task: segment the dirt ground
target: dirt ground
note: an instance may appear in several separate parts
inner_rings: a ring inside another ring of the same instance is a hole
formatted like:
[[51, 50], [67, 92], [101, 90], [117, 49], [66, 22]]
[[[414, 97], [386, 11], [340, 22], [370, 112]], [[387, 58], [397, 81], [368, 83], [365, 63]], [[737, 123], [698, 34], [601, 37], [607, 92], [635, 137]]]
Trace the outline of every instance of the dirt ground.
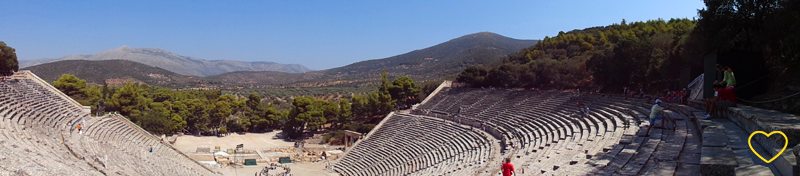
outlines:
[[[244, 144], [244, 149], [250, 149], [257, 150], [273, 148], [284, 148], [293, 147], [294, 142], [285, 141], [274, 137], [282, 131], [274, 131], [276, 132], [263, 133], [231, 134], [228, 136], [222, 137], [206, 136], [200, 137], [188, 135], [180, 136], [176, 141], [174, 147], [187, 154], [195, 152], [198, 147], [205, 146], [209, 147], [213, 150], [214, 146], [220, 146], [222, 150], [234, 148], [239, 144]], [[295, 176], [337, 176], [338, 174], [326, 172], [325, 169], [326, 163], [322, 162], [314, 163], [293, 163], [285, 165], [291, 168], [291, 173]], [[249, 176], [261, 171], [264, 167], [269, 165], [269, 163], [258, 163], [258, 166], [246, 166], [234, 168], [229, 166], [224, 168], [214, 168], [214, 170], [222, 173], [227, 176]]]
[[294, 142], [285, 141], [281, 139], [274, 138], [276, 134], [280, 133], [280, 131], [273, 131], [275, 132], [263, 133], [247, 133], [242, 135], [234, 133], [224, 137], [206, 136], [199, 137], [190, 135], [179, 136], [176, 141], [174, 147], [183, 152], [195, 152], [198, 147], [205, 146], [209, 147], [213, 150], [215, 146], [220, 146], [223, 151], [230, 148], [234, 148], [239, 144], [244, 144], [244, 148], [247, 149], [259, 150], [269, 148], [280, 148], [293, 147]]
[[[315, 163], [299, 163], [283, 164], [291, 168], [291, 173], [295, 176], [339, 176], [335, 173], [330, 173], [324, 170], [326, 164], [323, 162], [317, 162]], [[221, 172], [224, 176], [249, 176], [259, 172], [265, 167], [269, 165], [268, 163], [260, 163], [256, 166], [244, 166], [241, 168], [225, 167], [227, 168], [218, 168], [213, 170]]]

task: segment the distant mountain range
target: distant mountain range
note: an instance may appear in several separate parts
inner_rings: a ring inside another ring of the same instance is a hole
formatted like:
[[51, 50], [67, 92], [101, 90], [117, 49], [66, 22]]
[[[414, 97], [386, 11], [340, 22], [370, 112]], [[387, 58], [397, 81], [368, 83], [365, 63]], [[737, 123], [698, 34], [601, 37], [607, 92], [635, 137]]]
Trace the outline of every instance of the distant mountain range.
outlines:
[[196, 87], [208, 81], [194, 77], [177, 74], [161, 68], [153, 67], [132, 61], [124, 60], [105, 60], [97, 61], [75, 60], [63, 60], [24, 68], [31, 71], [41, 78], [49, 82], [53, 82], [59, 78], [64, 74], [69, 74], [74, 75], [81, 79], [85, 79], [88, 83], [98, 85], [106, 83], [110, 86], [117, 86], [125, 84], [129, 81], [138, 82], [165, 87], [175, 88]]
[[66, 60], [127, 60], [165, 69], [179, 74], [193, 76], [204, 76], [217, 75], [230, 72], [241, 71], [274, 71], [292, 73], [304, 73], [312, 70], [298, 64], [282, 64], [271, 62], [246, 62], [230, 60], [217, 60], [211, 61], [185, 56], [178, 55], [162, 49], [154, 48], [132, 48], [127, 46], [123, 46], [118, 48], [97, 53], [90, 55], [70, 55], [55, 59], [20, 60], [20, 68], [23, 68], [55, 61]]
[[[430, 47], [387, 58], [362, 61], [345, 66], [331, 69], [305, 73], [291, 78], [298, 86], [311, 87], [341, 85], [358, 85], [369, 84], [380, 79], [380, 72], [385, 69], [390, 77], [409, 76], [419, 82], [438, 80], [455, 76], [468, 66], [473, 65], [481, 65], [494, 62], [509, 54], [518, 52], [525, 48], [535, 45], [539, 40], [521, 40], [510, 38], [490, 32], [481, 32], [467, 35]], [[275, 72], [232, 72], [210, 77], [225, 84], [239, 84], [252, 83], [254, 79], [261, 77], [277, 77]], [[284, 84], [287, 82], [270, 82], [268, 80], [254, 81], [262, 84]]]
[[[34, 60], [40, 63], [51, 62], [28, 68], [38, 75], [53, 75], [51, 76], [41, 76], [46, 79], [64, 74], [76, 74], [79, 78], [93, 77], [90, 82], [102, 84], [103, 80], [123, 78], [127, 75], [142, 82], [176, 88], [180, 87], [204, 85], [222, 86], [224, 87], [250, 85], [308, 87], [343, 86], [362, 86], [375, 84], [380, 81], [380, 72], [385, 69], [390, 77], [409, 76], [419, 82], [431, 81], [454, 77], [468, 66], [492, 63], [506, 56], [536, 44], [538, 40], [519, 40], [488, 32], [481, 32], [464, 36], [430, 47], [387, 58], [362, 61], [345, 66], [321, 71], [309, 71], [306, 67], [279, 64], [280, 68], [288, 71], [232, 71], [234, 66], [226, 66], [225, 63], [241, 63], [236, 69], [265, 69], [270, 67], [246, 67], [240, 65], [252, 63], [233, 61], [209, 61], [177, 55], [160, 49], [140, 49], [123, 47], [93, 55], [74, 55], [62, 57], [56, 60], [106, 60], [110, 58], [120, 58], [145, 64], [150, 66], [138, 66], [132, 63], [119, 61], [97, 62], [52, 62], [52, 60]], [[170, 84], [149, 76], [150, 72], [166, 76], [177, 83]], [[29, 64], [34, 62], [21, 60], [21, 64]], [[182, 75], [205, 76], [201, 78]], [[178, 74], [170, 74], [163, 71], [171, 71]], [[81, 68], [82, 63], [88, 65]], [[151, 68], [155, 66], [164, 69]]]

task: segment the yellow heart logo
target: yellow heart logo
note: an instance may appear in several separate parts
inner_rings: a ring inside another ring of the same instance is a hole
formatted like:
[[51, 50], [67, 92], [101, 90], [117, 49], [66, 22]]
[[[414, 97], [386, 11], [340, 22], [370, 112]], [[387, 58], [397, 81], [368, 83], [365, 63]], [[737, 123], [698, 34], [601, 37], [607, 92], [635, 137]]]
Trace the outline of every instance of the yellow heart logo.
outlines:
[[[780, 131], [774, 131], [768, 134], [763, 131], [755, 131], [749, 136], [748, 140], [748, 144], [750, 148], [755, 154], [757, 156], [761, 159], [767, 163], [769, 163], [771, 162], [780, 156], [785, 150], [788, 144], [788, 139], [784, 133]], [[768, 137], [776, 133], [781, 134], [787, 142], [784, 142], [784, 146], [780, 152], [772, 158], [769, 160], [767, 160], [765, 159], [754, 150], [752, 145], [751, 143], [752, 137], [756, 134], [763, 134], [767, 137]]]

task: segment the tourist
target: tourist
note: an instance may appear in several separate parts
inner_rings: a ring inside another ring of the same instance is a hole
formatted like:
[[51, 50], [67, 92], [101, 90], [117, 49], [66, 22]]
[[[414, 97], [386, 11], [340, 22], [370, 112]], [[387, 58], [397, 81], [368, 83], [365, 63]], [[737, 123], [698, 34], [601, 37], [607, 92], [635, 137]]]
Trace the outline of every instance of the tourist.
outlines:
[[682, 91], [676, 91], [673, 93], [674, 99], [675, 100], [679, 100], [679, 102], [683, 102], [681, 100], [681, 98], [683, 95]]
[[580, 113], [582, 118], [585, 118], [587, 116], [587, 112], [582, 109], [581, 108]]
[[669, 101], [671, 97], [672, 92], [671, 91], [667, 91], [666, 96], [663, 98], [668, 101]]
[[724, 86], [718, 83], [714, 83], [712, 86], [715, 91], [714, 93], [714, 97], [705, 99], [706, 105], [706, 109], [707, 115], [703, 118], [705, 119], [709, 119], [713, 116], [716, 116], [715, 111], [716, 113], [716, 108], [715, 106], [717, 101], [719, 101], [719, 90]]
[[644, 89], [640, 89], [640, 98], [644, 98], [645, 94], [646, 93], [642, 90]]
[[82, 134], [82, 126], [83, 125], [79, 124], [78, 123], [77, 128], [79, 132], [79, 134]]
[[150, 153], [152, 153], [154, 149], [152, 145], [149, 150]]
[[680, 93], [681, 97], [680, 98], [681, 105], [682, 104], [686, 105], [688, 101], [688, 98], [690, 94], [688, 89], [687, 88], [683, 88], [683, 89]]
[[664, 122], [666, 120], [671, 121], [668, 116], [666, 118], [662, 115], [661, 114], [664, 110], [668, 110], [669, 108], [662, 107], [661, 105], [662, 101], [660, 99], [656, 99], [655, 102], [656, 104], [651, 108], [651, 112], [649, 118], [650, 125], [649, 126], [646, 134], [645, 137], [649, 137], [649, 133], [651, 129], [654, 125], [656, 120], [661, 119], [661, 128], [665, 127]]
[[736, 107], [736, 103], [738, 102], [734, 92], [734, 86], [730, 86], [724, 87], [724, 88], [720, 85], [717, 90], [718, 93], [717, 100], [714, 104], [713, 110], [714, 115], [717, 115], [717, 113], [720, 109], [719, 108]]
[[734, 86], [736, 85], [736, 81], [734, 75], [734, 74], [731, 68], [726, 66], [721, 66], [723, 71], [724, 71], [724, 75], [723, 82], [727, 83], [725, 87], [729, 87]]
[[626, 98], [628, 95], [628, 87], [623, 87], [623, 94]]
[[503, 173], [503, 176], [507, 176], [516, 175], [514, 169], [513, 165], [509, 162], [511, 162], [511, 158], [506, 158], [504, 163], [501, 168]]

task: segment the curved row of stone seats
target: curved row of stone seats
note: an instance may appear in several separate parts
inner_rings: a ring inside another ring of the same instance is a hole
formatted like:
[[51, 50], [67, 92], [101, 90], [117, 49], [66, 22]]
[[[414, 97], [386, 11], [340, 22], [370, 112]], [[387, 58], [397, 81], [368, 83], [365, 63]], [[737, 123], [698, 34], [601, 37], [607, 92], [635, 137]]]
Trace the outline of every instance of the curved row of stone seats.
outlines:
[[[447, 88], [413, 111], [414, 114], [428, 115], [479, 128], [487, 127], [496, 131], [495, 137], [499, 138], [512, 147], [511, 152], [504, 157], [520, 158], [511, 162], [533, 173], [552, 175], [582, 175], [586, 174], [613, 175], [661, 174], [675, 172], [675, 151], [680, 152], [687, 137], [687, 121], [678, 121], [676, 131], [653, 129], [650, 137], [638, 137], [648, 125], [646, 119], [650, 104], [634, 101], [606, 98], [598, 96], [588, 96], [584, 100], [566, 101], [566, 94], [555, 92], [547, 92], [541, 95], [524, 92], [477, 89]], [[580, 110], [573, 105], [580, 101], [593, 110], [585, 118], [575, 114]], [[434, 168], [428, 168], [418, 173], [443, 173]], [[668, 112], [678, 118], [684, 115]], [[468, 175], [473, 175], [469, 172], [457, 172]]]
[[38, 90], [34, 88], [37, 84], [32, 84], [23, 80], [12, 80], [0, 83], [0, 116], [1, 120], [0, 125], [0, 161], [0, 168], [22, 175], [102, 175], [102, 174], [72, 155], [70, 149], [63, 144], [63, 137], [58, 127], [62, 124], [57, 118], [65, 118], [54, 114], [65, 114], [69, 116], [81, 117], [80, 111], [74, 111], [53, 97], [52, 93]]
[[[20, 80], [8, 81], [5, 85], [9, 87], [11, 91], [8, 92], [9, 98], [14, 98], [29, 111], [35, 110], [44, 110], [48, 112], [48, 123], [51, 127], [58, 128], [65, 128], [67, 124], [73, 124], [84, 117], [89, 115], [82, 113], [80, 107], [73, 106], [37, 83], [31, 80], [25, 79]], [[37, 107], [36, 109], [32, 108]]]
[[[616, 128], [614, 123], [607, 123], [604, 119], [616, 118], [602, 113], [592, 113], [587, 117], [583, 117], [575, 115], [571, 111], [579, 108], [568, 105], [563, 105], [558, 107], [554, 113], [549, 113], [544, 115], [545, 119], [551, 119], [554, 121], [562, 121], [554, 123], [555, 125], [568, 130], [572, 130], [570, 135], [557, 141], [553, 141], [550, 145], [546, 145], [541, 147], [529, 156], [522, 156], [523, 160], [519, 164], [530, 171], [540, 172], [541, 174], [552, 173], [558, 173], [570, 175], [574, 175], [574, 173], [560, 173], [566, 170], [561, 168], [566, 166], [584, 162], [600, 151], [603, 148], [615, 144], [619, 139], [620, 131], [625, 129], [622, 127]], [[612, 131], [600, 130], [596, 129], [609, 129]], [[595, 126], [600, 127], [594, 129], [590, 126]]]
[[[450, 88], [442, 91], [430, 99], [426, 104], [420, 105], [414, 113], [418, 114], [429, 115], [433, 112], [444, 114], [443, 118], [481, 128], [487, 125], [501, 132], [500, 138], [511, 145], [517, 158], [513, 163], [532, 168], [557, 168], [561, 165], [578, 163], [581, 158], [584, 162], [587, 157], [600, 153], [603, 148], [617, 143], [627, 128], [627, 119], [610, 110], [602, 110], [594, 112], [587, 118], [580, 118], [572, 113], [577, 107], [570, 108], [570, 104], [578, 102], [567, 102], [568, 93], [546, 92], [541, 95], [530, 92], [459, 88]], [[451, 116], [458, 113], [457, 117]], [[430, 103], [436, 106], [426, 105]], [[518, 148], [523, 150], [514, 150]]]
[[479, 132], [452, 122], [429, 117], [405, 114], [396, 114], [387, 118], [385, 124], [366, 139], [356, 146], [334, 166], [334, 170], [344, 175], [448, 175], [456, 173], [476, 173], [481, 170], [483, 165], [489, 158], [488, 153], [491, 153], [491, 143]]
[[[159, 144], [154, 140], [148, 141], [132, 132], [118, 133], [127, 129], [134, 129], [130, 125], [118, 128], [113, 131], [100, 132], [92, 134], [122, 137], [129, 137], [129, 141], [123, 143], [119, 140], [102, 139], [118, 142], [112, 145], [85, 135], [90, 135], [88, 130], [82, 135], [78, 134], [75, 124], [84, 123], [84, 127], [92, 125], [83, 122], [94, 120], [78, 106], [58, 95], [47, 86], [29, 79], [15, 79], [0, 83], [0, 116], [2, 120], [0, 124], [0, 149], [3, 153], [0, 157], [0, 170], [5, 170], [24, 175], [140, 175], [213, 175], [214, 173], [187, 157], [182, 158], [174, 155], [177, 151], [166, 150], [165, 147], [156, 145], [159, 150], [158, 156], [148, 160], [135, 159], [139, 154], [132, 152], [122, 152], [108, 148], [108, 146], [117, 146], [121, 148], [137, 144], [150, 145]], [[126, 162], [115, 169], [106, 169], [104, 161], [115, 161]], [[108, 153], [108, 158], [86, 155], [86, 151], [92, 151], [96, 153]], [[191, 172], [167, 172], [175, 169], [194, 170]]]
[[[414, 112], [415, 114], [426, 115], [431, 115], [431, 111], [459, 117], [442, 117], [444, 118], [466, 124], [474, 127], [483, 128], [487, 126], [492, 129], [488, 131], [497, 131], [492, 135], [503, 140], [505, 145], [511, 147], [524, 148], [529, 146], [532, 140], [533, 129], [525, 122], [536, 118], [540, 114], [549, 112], [557, 105], [562, 104], [567, 101], [567, 93], [553, 92], [547, 92], [541, 95], [532, 92], [522, 91], [497, 90], [483, 89], [458, 88], [446, 88], [441, 91], [425, 104], [419, 106]], [[564, 139], [572, 131], [554, 127], [549, 122], [547, 127], [558, 135], [553, 140]], [[564, 121], [555, 121], [558, 123], [564, 124]], [[433, 104], [436, 106], [430, 106], [427, 104]]]
[[[578, 109], [563, 105], [558, 108], [548, 105], [546, 109], [559, 109], [555, 112], [541, 111], [531, 108], [530, 113], [516, 111], [512, 116], [521, 116], [528, 117], [504, 118], [501, 113], [500, 119], [522, 124], [517, 127], [508, 127], [506, 131], [526, 129], [533, 129], [528, 133], [535, 137], [522, 137], [522, 141], [534, 139], [532, 150], [527, 151], [524, 153], [533, 152], [533, 157], [522, 156], [523, 161], [527, 158], [538, 162], [522, 162], [519, 164], [531, 166], [531, 163], [546, 163], [553, 167], [568, 163], [576, 164], [578, 159], [593, 155], [588, 153], [600, 153], [603, 148], [615, 144], [621, 137], [623, 130], [631, 130], [627, 126], [627, 118], [615, 112], [604, 112], [612, 110], [598, 109], [602, 111], [592, 113], [588, 118], [567, 118], [570, 110], [565, 109]], [[476, 114], [482, 115], [496, 112], [493, 107], [506, 107], [510, 109], [519, 109], [519, 104], [529, 105], [524, 107], [536, 107], [530, 105], [530, 99], [511, 98], [507, 99], [480, 97], [494, 103], [490, 105], [483, 105], [487, 109]], [[551, 168], [540, 164], [532, 168]], [[529, 121], [514, 121], [517, 119], [524, 119]], [[575, 151], [584, 156], [574, 155]], [[599, 136], [598, 140], [592, 140], [595, 136]], [[468, 110], [466, 116], [472, 115]]]
[[678, 119], [675, 130], [666, 130], [653, 128], [649, 137], [640, 137], [647, 129], [646, 125], [651, 125], [645, 118], [644, 114], [649, 114], [649, 103], [644, 103], [639, 100], [627, 100], [620, 98], [612, 98], [597, 96], [588, 96], [584, 102], [598, 114], [604, 114], [619, 117], [613, 124], [620, 125], [620, 122], [625, 127], [622, 139], [615, 145], [608, 147], [603, 147], [601, 152], [587, 161], [581, 161], [574, 165], [567, 165], [566, 169], [552, 173], [557, 175], [672, 175], [677, 167], [676, 159], [686, 144], [687, 137], [690, 137], [688, 128], [690, 121], [680, 120], [685, 119], [685, 115], [676, 112], [668, 111], [669, 115]]
[[[83, 150], [78, 153], [85, 158], [93, 158], [89, 161], [94, 161], [96, 165], [100, 165], [108, 173], [113, 173], [117, 172], [130, 174], [137, 173], [149, 173], [147, 175], [156, 175], [160, 174], [175, 175], [211, 175], [207, 169], [192, 160], [186, 158], [151, 135], [137, 130], [130, 126], [130, 122], [118, 115], [108, 115], [87, 121], [86, 126], [86, 132], [79, 140]], [[153, 147], [153, 152], [149, 152], [150, 147]]]

